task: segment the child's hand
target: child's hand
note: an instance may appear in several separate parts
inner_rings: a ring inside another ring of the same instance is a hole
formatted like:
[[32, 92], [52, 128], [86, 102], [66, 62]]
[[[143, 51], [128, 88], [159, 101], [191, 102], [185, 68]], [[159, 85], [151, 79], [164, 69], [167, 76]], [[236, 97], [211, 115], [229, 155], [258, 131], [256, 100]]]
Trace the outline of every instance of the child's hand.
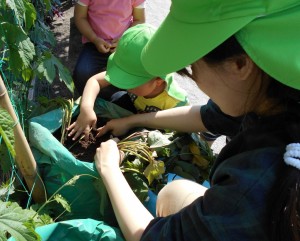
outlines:
[[119, 119], [113, 119], [107, 122], [104, 126], [97, 129], [97, 133], [96, 137], [100, 137], [109, 132], [115, 136], [121, 136], [125, 134], [129, 131], [130, 128], [127, 124], [126, 126], [125, 118], [121, 118]]
[[109, 42], [107, 42], [104, 40], [98, 37], [94, 40], [95, 47], [96, 46], [98, 51], [102, 53], [108, 53], [110, 51], [111, 45]]
[[111, 53], [115, 52], [116, 48], [118, 44], [119, 39], [114, 39], [111, 43], [110, 51]]
[[78, 139], [77, 138], [81, 136], [82, 132], [84, 135], [84, 137], [86, 141], [89, 139], [89, 133], [92, 128], [95, 129], [96, 129], [97, 116], [96, 115], [94, 111], [91, 111], [87, 112], [80, 112], [80, 113], [76, 121], [71, 124], [67, 129], [69, 132], [68, 136], [75, 136], [71, 139], [74, 140]]

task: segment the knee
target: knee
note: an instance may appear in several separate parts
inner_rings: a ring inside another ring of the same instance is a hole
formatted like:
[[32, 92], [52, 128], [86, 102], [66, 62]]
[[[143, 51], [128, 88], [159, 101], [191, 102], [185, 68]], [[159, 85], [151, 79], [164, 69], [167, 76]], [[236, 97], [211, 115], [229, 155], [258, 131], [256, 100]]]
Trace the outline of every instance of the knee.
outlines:
[[187, 180], [181, 179], [183, 180], [176, 180], [170, 183], [163, 188], [159, 193], [157, 199], [156, 209], [156, 213], [158, 217], [163, 217], [177, 212], [194, 201], [196, 199], [201, 196], [203, 196], [207, 188], [195, 182]]

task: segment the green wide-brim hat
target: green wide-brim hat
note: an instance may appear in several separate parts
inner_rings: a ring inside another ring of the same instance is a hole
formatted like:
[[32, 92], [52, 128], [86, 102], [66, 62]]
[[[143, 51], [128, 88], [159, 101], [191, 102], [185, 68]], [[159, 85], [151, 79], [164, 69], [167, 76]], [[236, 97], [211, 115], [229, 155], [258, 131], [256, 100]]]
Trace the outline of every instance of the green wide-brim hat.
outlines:
[[170, 12], [166, 18], [143, 50], [142, 55], [142, 62], [146, 70], [154, 75], [161, 75], [170, 72], [176, 71], [196, 61], [204, 56], [231, 36], [235, 35], [242, 46], [254, 62], [262, 69], [277, 80], [293, 88], [300, 89], [300, 0], [218, 0], [214, 1], [208, 0], [172, 0]]
[[124, 33], [120, 39], [115, 53], [111, 54], [108, 61], [105, 79], [113, 85], [119, 88], [124, 89], [132, 89], [142, 85], [154, 78], [159, 77], [165, 80], [166, 75], [159, 76], [153, 75], [146, 71], [141, 61], [141, 54], [144, 47], [148, 42], [154, 34], [156, 30], [152, 25], [146, 23], [142, 24], [139, 24], [128, 29]]

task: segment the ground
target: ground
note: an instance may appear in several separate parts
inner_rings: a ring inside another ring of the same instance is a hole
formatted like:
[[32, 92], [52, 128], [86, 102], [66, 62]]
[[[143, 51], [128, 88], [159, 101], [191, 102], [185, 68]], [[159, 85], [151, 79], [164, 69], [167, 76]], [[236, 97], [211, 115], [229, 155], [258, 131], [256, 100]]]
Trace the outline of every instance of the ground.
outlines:
[[[62, 5], [60, 8], [61, 14], [62, 12], [62, 17], [55, 15], [51, 24], [51, 28], [55, 36], [57, 43], [54, 49], [53, 53], [62, 63], [72, 73], [76, 63], [77, 58], [80, 52], [82, 46], [81, 41], [81, 35], [75, 26], [73, 14], [74, 10], [74, 6], [73, 1], [69, 0], [65, 0], [61, 1]], [[74, 97], [77, 98], [78, 96], [75, 92], [73, 96], [72, 94], [66, 87], [65, 85], [56, 79], [51, 87], [51, 96], [60, 96], [68, 98]]]

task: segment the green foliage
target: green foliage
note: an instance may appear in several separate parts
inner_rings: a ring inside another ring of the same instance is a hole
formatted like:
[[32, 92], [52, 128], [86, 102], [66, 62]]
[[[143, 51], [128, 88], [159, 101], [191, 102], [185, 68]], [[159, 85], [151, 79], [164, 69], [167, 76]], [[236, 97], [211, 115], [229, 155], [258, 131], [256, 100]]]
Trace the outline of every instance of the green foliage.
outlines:
[[65, 83], [70, 90], [73, 91], [74, 86], [73, 85], [73, 81], [70, 74], [68, 69], [62, 65], [60, 61], [54, 56], [52, 54], [50, 51], [45, 51], [41, 57], [39, 63], [38, 61], [37, 73], [39, 77], [44, 76], [49, 83], [52, 83], [56, 75], [56, 70], [57, 68], [58, 72], [60, 78], [65, 80]]
[[17, 78], [28, 81], [37, 76], [41, 79], [45, 79], [51, 84], [57, 75], [59, 76], [60, 80], [64, 82], [70, 91], [73, 92], [74, 88], [72, 78], [70, 73], [61, 63], [58, 59], [51, 54], [51, 49], [48, 48], [55, 46], [55, 39], [52, 32], [44, 23], [45, 14], [51, 7], [51, 2], [46, 0], [42, 1], [36, 1], [39, 5], [38, 12], [36, 10], [34, 5], [28, 0], [8, 0], [6, 3], [0, 0], [0, 30], [0, 55], [2, 56], [5, 63], [2, 67], [5, 72], [10, 72]]
[[9, 114], [6, 110], [0, 107], [0, 134], [2, 137], [8, 149], [13, 157], [16, 155], [14, 147], [14, 142], [15, 142], [14, 138], [14, 134], [13, 129], [15, 124], [13, 120]]
[[125, 156], [121, 166], [124, 175], [128, 173], [133, 173], [136, 175], [131, 177], [130, 186], [142, 202], [145, 197], [144, 192], [149, 188], [158, 193], [161, 188], [168, 183], [165, 174], [169, 173], [173, 173], [190, 180], [200, 183], [207, 179], [211, 168], [216, 157], [207, 143], [200, 139], [198, 135], [194, 133], [190, 134], [186, 133], [168, 132], [162, 132], [158, 130], [148, 131], [136, 132], [120, 141], [118, 144], [119, 149], [125, 153]]
[[53, 199], [58, 203], [62, 205], [62, 206], [66, 211], [71, 212], [71, 208], [69, 204], [68, 203], [65, 198], [64, 198], [59, 194], [55, 194], [57, 195], [54, 195]]
[[40, 218], [36, 213], [36, 212], [30, 209], [22, 209], [17, 203], [13, 202], [4, 202], [0, 201], [0, 240], [7, 240], [7, 237], [10, 236], [14, 237], [16, 241], [36, 241], [41, 240], [40, 236], [35, 232], [35, 227], [51, 223], [50, 219], [45, 223], [46, 218]]
[[[9, 151], [5, 143], [6, 142], [1, 142], [0, 147], [0, 170], [2, 170], [2, 176], [6, 173], [10, 172], [11, 168], [11, 162], [9, 161], [10, 159]], [[2, 178], [4, 181], [3, 176], [0, 180], [0, 182]]]
[[144, 177], [143, 174], [141, 174], [134, 172], [125, 172], [124, 175], [128, 183], [131, 187], [136, 196], [140, 199], [138, 200], [145, 201], [148, 197], [148, 186], [147, 181]]

